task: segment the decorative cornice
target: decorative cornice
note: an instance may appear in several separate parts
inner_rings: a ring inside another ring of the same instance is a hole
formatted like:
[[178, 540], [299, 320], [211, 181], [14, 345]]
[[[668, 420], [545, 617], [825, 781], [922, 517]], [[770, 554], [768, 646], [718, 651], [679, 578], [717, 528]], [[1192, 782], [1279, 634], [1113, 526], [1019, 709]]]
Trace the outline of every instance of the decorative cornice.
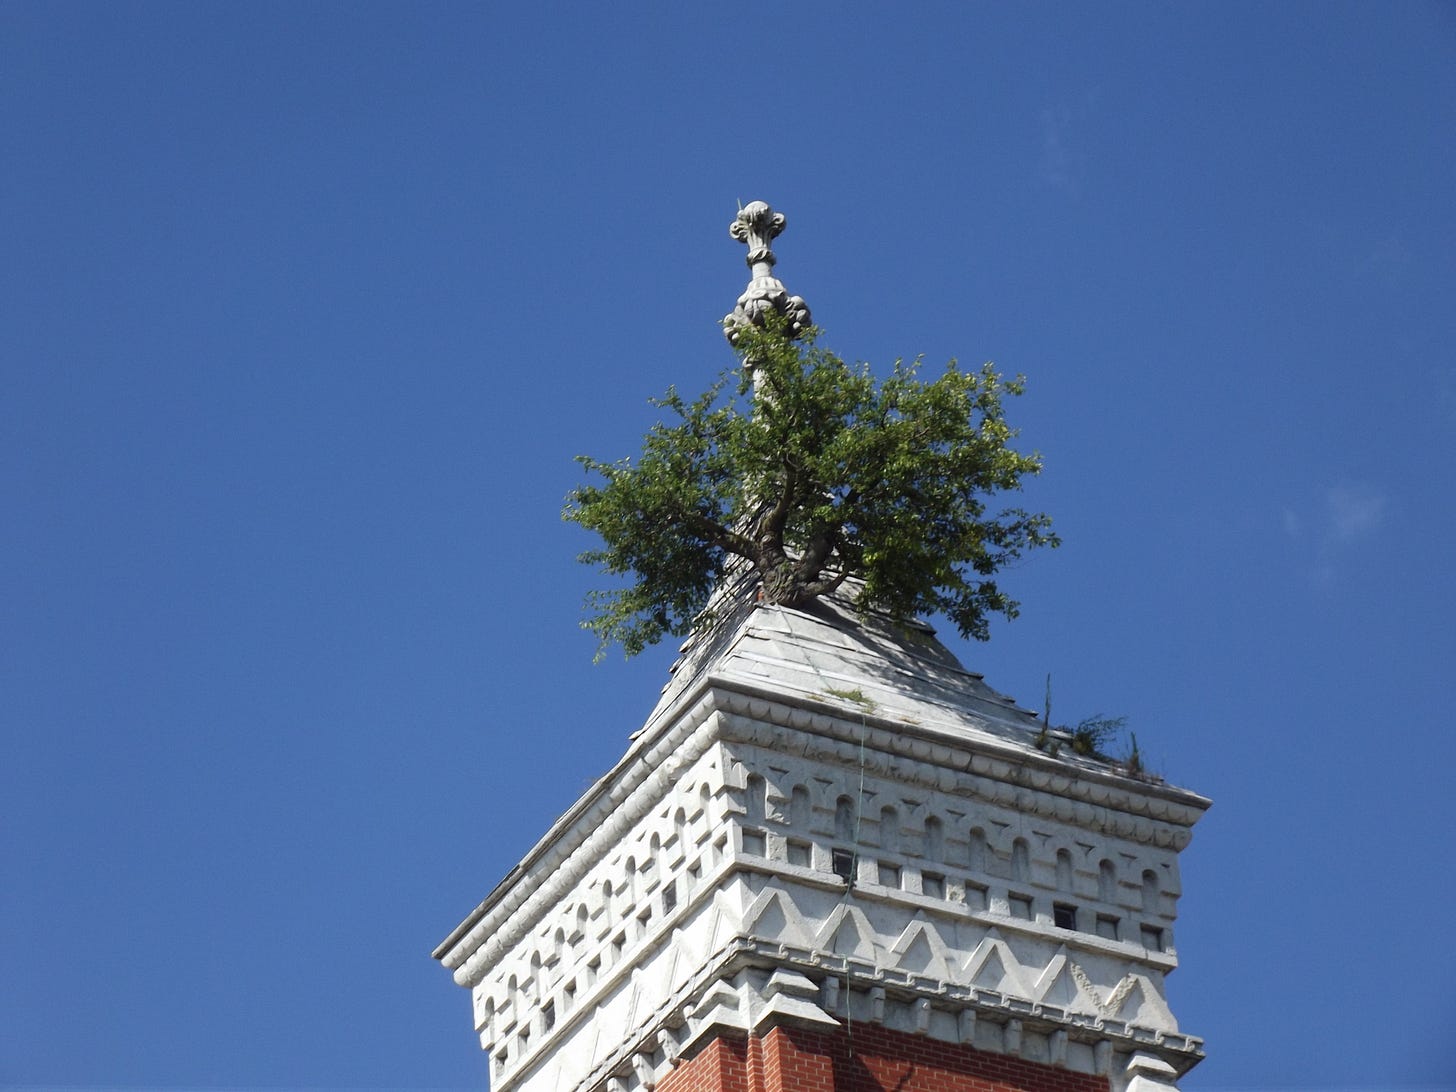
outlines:
[[505, 955], [547, 910], [563, 899], [709, 748], [721, 739], [775, 748], [842, 765], [863, 765], [869, 773], [956, 794], [1175, 851], [1185, 847], [1206, 801], [1194, 794], [1161, 786], [1069, 774], [1055, 759], [1036, 760], [1008, 742], [936, 739], [931, 732], [857, 711], [851, 719], [830, 703], [798, 702], [792, 705], [737, 682], [709, 675], [688, 694], [657, 736], [641, 736], [626, 756], [562, 817], [489, 898], [434, 952], [464, 987], [478, 983], [489, 965]]
[[981, 1014], [1035, 1021], [1044, 1027], [1059, 1026], [1074, 1030], [1078, 1039], [1110, 1038], [1126, 1049], [1147, 1043], [1182, 1059], [1186, 1068], [1202, 1057], [1203, 1039], [1100, 1015], [1073, 1012], [1061, 1006], [1008, 995], [976, 985], [958, 983], [897, 968], [877, 966], [853, 956], [786, 945], [775, 939], [750, 938], [739, 943], [741, 962], [749, 963], [754, 956], [764, 966], [793, 967], [815, 976], [843, 976], [853, 987], [888, 989], [902, 996], [934, 999], [948, 1008], [960, 1006], [974, 1007]]
[[[957, 739], [926, 725], [912, 725], [856, 708], [852, 713], [830, 702], [796, 698], [791, 705], [770, 688], [758, 688], [735, 679], [710, 678], [704, 682], [717, 693], [716, 708], [755, 723], [752, 737], [734, 737], [771, 746], [792, 742], [796, 752], [827, 758], [845, 755], [844, 744], [853, 748], [853, 762], [858, 763], [860, 745], [879, 754], [865, 756], [871, 770], [902, 778], [906, 772], [891, 759], [907, 757], [939, 768], [934, 778], [920, 777], [925, 786], [953, 792], [969, 792], [983, 799], [1114, 834], [1181, 850], [1191, 837], [1190, 828], [1210, 805], [1208, 800], [1189, 791], [1072, 765], [1017, 744], [993, 737]], [[804, 742], [772, 728], [827, 737], [841, 745], [829, 751], [804, 751]], [[1165, 841], [1155, 840], [1152, 826], [1134, 824], [1141, 817], [1182, 830]], [[976, 783], [982, 778], [996, 784], [994, 789]]]
[[715, 742], [718, 734], [703, 727], [716, 710], [711, 700], [698, 704], [653, 744], [634, 749], [548, 832], [514, 874], [516, 879], [528, 874], [539, 877], [538, 883], [503, 885], [437, 948], [434, 956], [455, 971], [455, 979], [460, 985], [473, 986], [492, 962], [509, 951], [533, 921], [562, 898], [634, 824], [641, 820], [679, 775]]
[[[847, 1009], [852, 989], [870, 993], [877, 1023], [882, 1023], [888, 997], [913, 1005], [922, 1025], [933, 1007], [956, 1013], [963, 1037], [969, 1039], [979, 1019], [1006, 1027], [1006, 1053], [1019, 1056], [1030, 1029], [1093, 1044], [1105, 1058], [1110, 1048], [1129, 1053], [1141, 1052], [1171, 1073], [1185, 1073], [1204, 1058], [1203, 1039], [1115, 1019], [1110, 1014], [1095, 1016], [978, 987], [868, 963], [851, 956], [787, 945], [778, 940], [748, 936], [730, 938], [706, 958], [695, 974], [649, 1010], [639, 1013], [617, 1047], [609, 1051], [575, 1087], [589, 1090], [617, 1073], [637, 1080], [628, 1087], [646, 1087], [643, 1068], [633, 1061], [644, 1053], [663, 1048], [666, 1057], [675, 1058], [716, 1032], [745, 1035], [779, 1018], [834, 1026]], [[505, 1092], [530, 1071], [531, 1056], [501, 1086]], [[745, 971], [769, 972], [763, 988], [756, 988], [746, 979]], [[591, 1007], [583, 1004], [576, 1018], [590, 1019]], [[775, 1003], [785, 995], [793, 997], [792, 1004]], [[819, 995], [813, 998], [805, 986], [813, 986]]]

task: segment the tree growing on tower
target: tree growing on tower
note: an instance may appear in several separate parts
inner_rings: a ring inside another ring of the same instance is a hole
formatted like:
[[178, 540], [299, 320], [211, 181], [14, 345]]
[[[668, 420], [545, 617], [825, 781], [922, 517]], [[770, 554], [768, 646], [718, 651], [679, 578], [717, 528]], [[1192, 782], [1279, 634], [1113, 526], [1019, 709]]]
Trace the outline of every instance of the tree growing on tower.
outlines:
[[618, 643], [630, 657], [669, 635], [683, 636], [699, 624], [715, 588], [734, 559], [756, 571], [764, 602], [799, 608], [848, 584], [857, 607], [905, 621], [919, 615], [944, 614], [964, 637], [987, 639], [990, 615], [1016, 616], [1017, 604], [997, 584], [997, 573], [1035, 547], [1059, 544], [1048, 516], [996, 503], [1042, 469], [1039, 456], [1015, 451], [1003, 402], [1023, 392], [1023, 379], [1004, 379], [992, 365], [964, 371], [953, 360], [934, 380], [921, 379], [919, 362], [897, 362], [883, 379], [821, 347], [802, 300], [788, 296], [772, 274], [773, 256], [767, 245], [782, 229], [783, 217], [757, 201], [739, 213], [734, 236], [749, 242], [754, 279], [725, 325], [742, 367], [730, 368], [702, 395], [688, 400], [674, 388], [654, 401], [666, 417], [648, 432], [639, 457], [606, 463], [584, 455], [577, 459], [596, 480], [570, 492], [563, 517], [599, 535], [603, 544], [579, 556], [611, 578], [611, 586], [589, 593], [585, 626], [599, 637], [599, 651]]

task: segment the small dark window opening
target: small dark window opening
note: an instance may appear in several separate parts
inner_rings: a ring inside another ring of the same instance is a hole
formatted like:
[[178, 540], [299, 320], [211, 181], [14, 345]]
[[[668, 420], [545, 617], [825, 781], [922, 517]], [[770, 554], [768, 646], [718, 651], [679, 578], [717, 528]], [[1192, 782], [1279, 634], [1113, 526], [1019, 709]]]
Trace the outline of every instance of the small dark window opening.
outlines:
[[1151, 951], [1164, 951], [1163, 941], [1164, 933], [1162, 928], [1145, 924], [1140, 927], [1143, 946]]
[[855, 868], [855, 856], [851, 851], [835, 849], [832, 853], [832, 870], [849, 885], [853, 883]]
[[554, 1001], [545, 1005], [542, 1010], [542, 1017], [543, 1031], [549, 1031], [554, 1027], [556, 1019], [556, 1013]]
[[1062, 903], [1054, 903], [1053, 912], [1054, 923], [1057, 927], [1072, 930], [1077, 930], [1077, 909], [1074, 905]]
[[662, 896], [663, 910], [664, 914], [671, 913], [675, 908], [677, 904], [676, 882], [674, 881], [668, 883], [664, 888]]

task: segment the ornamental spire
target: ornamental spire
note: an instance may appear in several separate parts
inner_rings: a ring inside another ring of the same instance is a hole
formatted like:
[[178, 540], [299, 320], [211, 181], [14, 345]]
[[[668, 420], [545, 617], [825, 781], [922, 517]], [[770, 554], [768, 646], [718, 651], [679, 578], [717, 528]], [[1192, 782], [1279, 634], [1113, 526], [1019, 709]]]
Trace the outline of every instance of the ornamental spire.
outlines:
[[752, 272], [750, 281], [733, 312], [726, 316], [723, 323], [728, 340], [735, 345], [742, 330], [749, 325], [762, 326], [767, 313], [771, 310], [787, 315], [792, 336], [798, 336], [812, 324], [809, 309], [801, 297], [789, 295], [783, 284], [771, 272], [777, 260], [769, 244], [785, 229], [786, 217], [761, 201], [754, 201], [740, 209], [729, 229], [731, 237], [748, 245], [746, 261]]

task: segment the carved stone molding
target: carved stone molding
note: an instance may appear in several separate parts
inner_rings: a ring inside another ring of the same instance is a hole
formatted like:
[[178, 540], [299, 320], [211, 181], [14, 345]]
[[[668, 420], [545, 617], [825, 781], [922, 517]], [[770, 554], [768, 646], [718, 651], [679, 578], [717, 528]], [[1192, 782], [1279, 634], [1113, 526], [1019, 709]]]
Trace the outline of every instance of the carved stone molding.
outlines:
[[819, 711], [724, 687], [710, 676], [658, 736], [647, 731], [614, 771], [565, 818], [522, 865], [543, 877], [539, 885], [515, 884], [479, 909], [468, 926], [443, 946], [440, 958], [462, 986], [475, 986], [489, 965], [504, 955], [537, 920], [566, 895], [624, 833], [643, 818], [685, 770], [720, 739], [792, 751], [807, 758], [843, 766], [864, 764], [868, 773], [932, 790], [945, 791], [1161, 848], [1181, 850], [1192, 836], [1188, 828], [1202, 810], [1195, 805], [1041, 768], [1008, 743], [1005, 758], [916, 736], [904, 725], [878, 725], [872, 715], [852, 722], [829, 710]]
[[[823, 713], [737, 690], [718, 692], [728, 738], [773, 748], [787, 748], [808, 758], [858, 766], [863, 760], [865, 771], [963, 795], [1166, 848], [1182, 850], [1191, 838], [1191, 826], [1202, 813], [1199, 807], [1085, 777], [1069, 777], [1064, 770], [1042, 768], [1023, 748], [991, 741], [968, 741], [962, 746], [928, 740], [910, 728], [857, 712], [852, 721], [826, 708]], [[1008, 752], [1004, 758], [985, 752], [1000, 746]]]
[[675, 781], [680, 771], [698, 759], [718, 737], [714, 731], [699, 731], [716, 710], [713, 701], [705, 701], [684, 712], [684, 716], [650, 745], [635, 748], [550, 831], [521, 865], [544, 877], [538, 885], [516, 883], [500, 891], [494, 901], [488, 899], [438, 951], [438, 957], [462, 986], [475, 986], [489, 965], [507, 953], [540, 916], [562, 899], [635, 822], [639, 822]]

